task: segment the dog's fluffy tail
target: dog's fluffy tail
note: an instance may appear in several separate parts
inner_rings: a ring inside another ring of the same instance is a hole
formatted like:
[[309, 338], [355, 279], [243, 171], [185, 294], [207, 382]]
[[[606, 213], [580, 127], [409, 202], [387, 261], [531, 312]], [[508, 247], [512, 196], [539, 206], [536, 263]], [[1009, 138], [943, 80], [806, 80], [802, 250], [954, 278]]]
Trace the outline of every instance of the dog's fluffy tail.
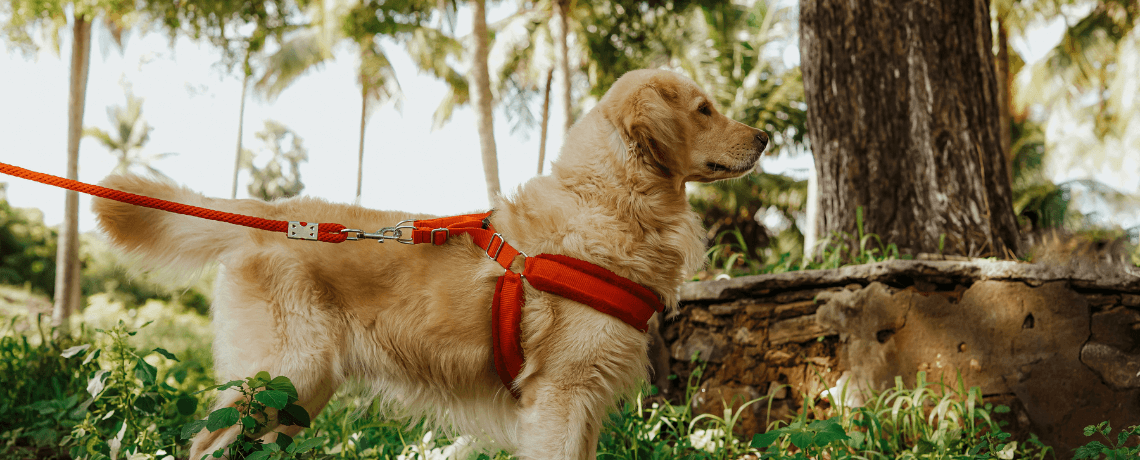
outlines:
[[[129, 204], [102, 198], [94, 198], [92, 206], [100, 227], [113, 244], [141, 257], [145, 263], [153, 268], [165, 267], [180, 270], [195, 270], [214, 260], [245, 239], [252, 230], [246, 227]], [[268, 211], [269, 204], [252, 200], [232, 200], [209, 198], [167, 180], [129, 175], [112, 175], [99, 184], [105, 187], [163, 200], [222, 211], [261, 216]]]

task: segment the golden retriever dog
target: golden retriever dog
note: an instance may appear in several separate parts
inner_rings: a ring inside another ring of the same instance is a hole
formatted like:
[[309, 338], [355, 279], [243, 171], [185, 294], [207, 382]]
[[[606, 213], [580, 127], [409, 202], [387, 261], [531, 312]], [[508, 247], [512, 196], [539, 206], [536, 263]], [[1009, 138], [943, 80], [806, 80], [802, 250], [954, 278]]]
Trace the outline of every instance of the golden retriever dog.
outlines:
[[[525, 363], [514, 384], [520, 396], [516, 401], [493, 370], [491, 304], [496, 279], [505, 272], [464, 234], [439, 245], [378, 244], [362, 241], [337, 244], [287, 239], [284, 235], [98, 199], [93, 204], [101, 228], [116, 246], [139, 256], [146, 266], [193, 269], [213, 261], [220, 263], [212, 312], [216, 374], [223, 381], [251, 376], [260, 371], [291, 378], [305, 407], [315, 418], [343, 382], [361, 381], [411, 415], [514, 452], [523, 459], [594, 459], [602, 420], [618, 399], [635, 392], [648, 373], [647, 334], [588, 306], [525, 286], [521, 330]], [[680, 284], [703, 264], [703, 231], [686, 198], [685, 182], [734, 178], [752, 171], [767, 143], [767, 134], [718, 114], [707, 94], [689, 79], [670, 71], [640, 70], [623, 75], [588, 114], [573, 126], [550, 175], [532, 178], [512, 195], [496, 199], [491, 222], [509, 244], [527, 254], [563, 254], [599, 265], [654, 291], [668, 308], [676, 309]], [[401, 220], [431, 217], [370, 209], [303, 197], [268, 202], [209, 198], [169, 182], [124, 175], [106, 178], [106, 187], [196, 206], [271, 219], [334, 223], [364, 230], [392, 226]], [[232, 429], [201, 432], [193, 439], [192, 460], [228, 445], [239, 432]], [[217, 400], [217, 408], [236, 404], [242, 396], [230, 390]], [[295, 435], [299, 426], [278, 426], [275, 431]], [[521, 273], [522, 256], [512, 268]]]

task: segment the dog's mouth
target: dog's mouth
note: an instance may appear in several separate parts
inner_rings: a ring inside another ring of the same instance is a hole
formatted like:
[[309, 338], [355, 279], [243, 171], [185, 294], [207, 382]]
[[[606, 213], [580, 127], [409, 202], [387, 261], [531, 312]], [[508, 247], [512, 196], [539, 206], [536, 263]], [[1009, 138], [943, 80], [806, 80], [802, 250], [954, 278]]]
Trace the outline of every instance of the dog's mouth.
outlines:
[[755, 165], [754, 163], [746, 165], [742, 167], [732, 168], [723, 164], [715, 162], [707, 162], [706, 167], [713, 172], [718, 172], [741, 173], [746, 172], [752, 169]]

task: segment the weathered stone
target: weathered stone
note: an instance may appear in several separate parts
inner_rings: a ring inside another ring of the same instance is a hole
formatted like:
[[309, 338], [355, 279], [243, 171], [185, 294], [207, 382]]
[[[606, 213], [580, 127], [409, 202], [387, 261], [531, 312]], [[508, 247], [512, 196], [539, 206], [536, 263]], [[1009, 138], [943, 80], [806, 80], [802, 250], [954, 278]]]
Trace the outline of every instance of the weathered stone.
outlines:
[[1119, 302], [1120, 296], [1116, 294], [1085, 294], [1084, 296], [1090, 307], [1098, 307], [1115, 305]]
[[746, 314], [753, 317], [767, 318], [769, 316], [774, 312], [778, 305], [767, 303], [761, 304], [750, 304], [745, 307]]
[[1086, 365], [1110, 386], [1116, 390], [1133, 389], [1140, 388], [1140, 353], [1126, 353], [1112, 346], [1097, 342], [1090, 342], [1081, 349], [1080, 359]]
[[722, 326], [726, 324], [724, 320], [717, 318], [707, 310], [702, 308], [694, 308], [688, 312], [689, 318], [692, 322], [704, 324], [711, 326]]
[[696, 329], [689, 337], [682, 342], [674, 343], [671, 349], [671, 355], [675, 360], [689, 362], [695, 352], [699, 352], [699, 359], [703, 361], [718, 363], [722, 362], [728, 346], [728, 342], [723, 335], [715, 335], [704, 329]]
[[814, 314], [818, 308], [818, 306], [813, 299], [812, 301], [804, 301], [781, 305], [775, 308], [775, 317], [781, 320], [789, 318]]
[[1140, 294], [1122, 294], [1121, 298], [1121, 302], [1124, 306], [1136, 308], [1140, 308]]
[[799, 343], [808, 341], [831, 334], [833, 330], [818, 323], [816, 319], [815, 315], [808, 315], [788, 319], [772, 323], [769, 327], [768, 332], [768, 341], [773, 346], [788, 343]]
[[771, 349], [764, 353], [764, 361], [777, 365], [781, 365], [788, 364], [794, 356], [792, 354], [782, 350]]
[[763, 344], [764, 336], [762, 332], [755, 332], [745, 327], [742, 327], [735, 329], [732, 336], [735, 343], [746, 346], [755, 346]]
[[[705, 382], [696, 393], [691, 403], [695, 413], [702, 413], [723, 414], [725, 409], [729, 409], [735, 412], [740, 411], [743, 405], [764, 396], [755, 388], [751, 386], [718, 385]], [[763, 431], [764, 420], [762, 413], [764, 405], [757, 403], [753, 403], [744, 409], [738, 422], [734, 429], [738, 436], [746, 436]]]
[[1093, 314], [1091, 321], [1091, 333], [1090, 341], [1099, 343], [1127, 352], [1131, 351], [1140, 346], [1140, 330], [1136, 330], [1140, 325], [1140, 311], [1130, 309], [1122, 307], [1118, 307], [1109, 310]]
[[742, 305], [734, 304], [717, 304], [709, 307], [709, 311], [712, 315], [719, 316], [730, 316], [743, 309]]
[[787, 385], [784, 385], [777, 382], [771, 382], [767, 394], [769, 396], [774, 400], [778, 400], [787, 398], [788, 393], [788, 389]]
[[681, 287], [681, 301], [701, 301], [732, 300], [765, 295], [774, 292], [875, 282], [909, 284], [900, 282], [923, 279], [941, 284], [982, 281], [1017, 281], [1033, 285], [1056, 281], [1066, 281], [1079, 288], [1112, 290], [1120, 292], [1140, 292], [1140, 267], [1114, 267], [1109, 270], [1086, 271], [1080, 267], [978, 259], [969, 261], [944, 261], [892, 260], [879, 263], [849, 266], [828, 270], [812, 270], [740, 277], [727, 280], [687, 283]]

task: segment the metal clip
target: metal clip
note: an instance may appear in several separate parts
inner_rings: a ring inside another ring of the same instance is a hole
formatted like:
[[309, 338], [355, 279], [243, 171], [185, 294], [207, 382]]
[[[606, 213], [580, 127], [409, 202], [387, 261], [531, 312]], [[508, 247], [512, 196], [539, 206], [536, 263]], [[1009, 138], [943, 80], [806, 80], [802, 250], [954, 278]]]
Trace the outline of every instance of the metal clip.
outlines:
[[394, 240], [400, 243], [407, 244], [414, 244], [411, 236], [405, 237], [402, 230], [415, 230], [414, 226], [404, 224], [414, 221], [406, 220], [399, 223], [393, 227], [385, 227], [380, 229], [373, 233], [369, 233], [358, 229], [344, 229], [339, 232], [347, 235], [346, 240], [354, 241], [364, 239], [375, 239], [382, 243], [386, 240]]
[[288, 224], [287, 237], [291, 239], [318, 240], [318, 223], [310, 223], [295, 221], [289, 221]]
[[[449, 228], [437, 228], [430, 231], [431, 240], [432, 244], [436, 244], [436, 240], [435, 236], [437, 232], [443, 232], [445, 236], [444, 241], [445, 243], [449, 239], [450, 235]], [[443, 243], [438, 243], [439, 245]]]

